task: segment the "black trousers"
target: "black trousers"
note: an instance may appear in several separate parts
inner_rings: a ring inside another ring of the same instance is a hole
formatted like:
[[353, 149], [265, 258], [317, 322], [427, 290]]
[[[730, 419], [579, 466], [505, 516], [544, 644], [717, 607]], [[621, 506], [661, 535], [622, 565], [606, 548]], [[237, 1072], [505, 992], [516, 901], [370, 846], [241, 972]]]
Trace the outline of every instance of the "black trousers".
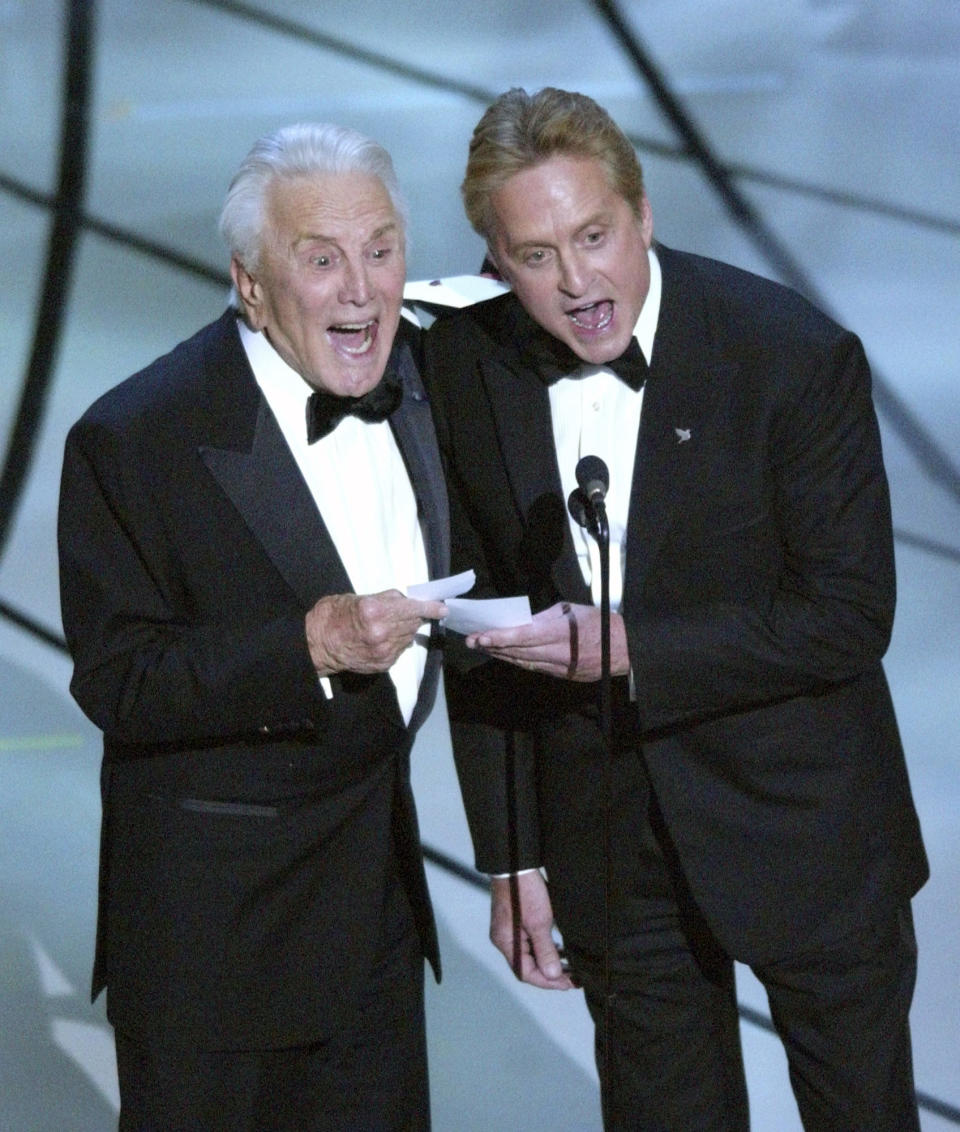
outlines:
[[[650, 934], [647, 951], [636, 950], [632, 964], [613, 962], [610, 999], [605, 997], [598, 959], [573, 952], [574, 968], [584, 985], [596, 1032], [597, 1061], [603, 1083], [604, 1127], [615, 1132], [749, 1132], [749, 1117], [738, 1024], [732, 962], [717, 953], [704, 962], [701, 940], [693, 949], [679, 936], [671, 944], [661, 929]], [[767, 992], [773, 1019], [787, 1054], [791, 1083], [806, 1132], [919, 1132], [908, 1018], [916, 970], [916, 952], [909, 906], [825, 949], [754, 970]]]
[[[611, 840], [614, 850], [609, 965], [606, 969], [596, 926], [604, 919], [599, 896], [604, 871], [587, 824], [580, 822], [576, 860], [565, 855], [562, 841], [546, 865], [556, 894], [553, 904], [574, 971], [582, 983], [596, 1027], [596, 1054], [603, 1091], [604, 1123], [609, 1132], [749, 1132], [749, 1119], [732, 961], [713, 936], [691, 897], [637, 752], [624, 752], [615, 759]], [[854, 933], [812, 952], [798, 939], [797, 952], [753, 971], [766, 988], [773, 1021], [787, 1054], [792, 1087], [806, 1132], [917, 1132], [919, 1126], [914, 1089], [908, 1016], [915, 981], [917, 952], [909, 903], [871, 910]]]
[[141, 1044], [117, 1032], [116, 1042], [121, 1102], [119, 1132], [429, 1132], [430, 1124], [423, 989], [424, 960], [407, 898], [398, 881], [385, 908], [383, 946], [352, 1026], [317, 1045], [272, 1050], [214, 1051], [158, 1043]]

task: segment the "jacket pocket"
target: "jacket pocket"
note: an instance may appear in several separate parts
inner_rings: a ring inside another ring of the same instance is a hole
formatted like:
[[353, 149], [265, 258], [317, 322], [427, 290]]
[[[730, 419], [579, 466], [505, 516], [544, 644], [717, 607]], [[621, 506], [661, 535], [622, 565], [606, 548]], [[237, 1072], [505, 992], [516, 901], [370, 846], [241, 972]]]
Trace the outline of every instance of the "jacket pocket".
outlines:
[[248, 803], [186, 797], [176, 798], [176, 803], [180, 808], [189, 812], [226, 816], [269, 818], [277, 817], [280, 809], [274, 805], [258, 803]]

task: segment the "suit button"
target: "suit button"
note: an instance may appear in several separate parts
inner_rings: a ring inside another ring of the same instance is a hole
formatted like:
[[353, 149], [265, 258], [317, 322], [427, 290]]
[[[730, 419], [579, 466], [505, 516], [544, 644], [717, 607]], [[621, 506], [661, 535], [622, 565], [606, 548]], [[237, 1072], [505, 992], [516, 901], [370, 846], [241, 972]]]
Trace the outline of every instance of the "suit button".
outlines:
[[271, 734], [271, 728], [267, 725], [263, 725], [258, 728], [259, 733], [263, 735], [267, 735]]

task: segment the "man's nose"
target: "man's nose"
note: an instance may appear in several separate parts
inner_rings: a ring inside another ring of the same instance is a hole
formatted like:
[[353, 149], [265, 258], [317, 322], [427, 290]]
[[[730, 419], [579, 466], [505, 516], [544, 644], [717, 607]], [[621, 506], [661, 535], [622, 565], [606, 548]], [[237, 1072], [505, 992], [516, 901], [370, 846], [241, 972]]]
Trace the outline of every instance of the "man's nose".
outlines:
[[369, 300], [371, 292], [366, 264], [362, 262], [354, 262], [347, 260], [345, 264], [341, 282], [339, 298], [341, 302], [362, 305]]
[[591, 278], [591, 273], [587, 259], [575, 251], [570, 251], [560, 255], [559, 266], [559, 287], [564, 293], [573, 297], [579, 297], [587, 291]]

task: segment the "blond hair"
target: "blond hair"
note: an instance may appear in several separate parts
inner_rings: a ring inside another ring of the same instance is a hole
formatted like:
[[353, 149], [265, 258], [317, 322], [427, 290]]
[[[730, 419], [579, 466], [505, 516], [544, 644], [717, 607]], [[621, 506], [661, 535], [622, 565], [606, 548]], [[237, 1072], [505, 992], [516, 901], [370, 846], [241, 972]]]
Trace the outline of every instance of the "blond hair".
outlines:
[[461, 192], [467, 217], [474, 229], [490, 243], [494, 221], [489, 198], [512, 176], [558, 155], [597, 160], [603, 167], [610, 187], [627, 201], [639, 217], [644, 188], [642, 169], [632, 145], [605, 109], [586, 95], [547, 87], [532, 95], [520, 88], [513, 88], [499, 97], [482, 116], [473, 133]]

